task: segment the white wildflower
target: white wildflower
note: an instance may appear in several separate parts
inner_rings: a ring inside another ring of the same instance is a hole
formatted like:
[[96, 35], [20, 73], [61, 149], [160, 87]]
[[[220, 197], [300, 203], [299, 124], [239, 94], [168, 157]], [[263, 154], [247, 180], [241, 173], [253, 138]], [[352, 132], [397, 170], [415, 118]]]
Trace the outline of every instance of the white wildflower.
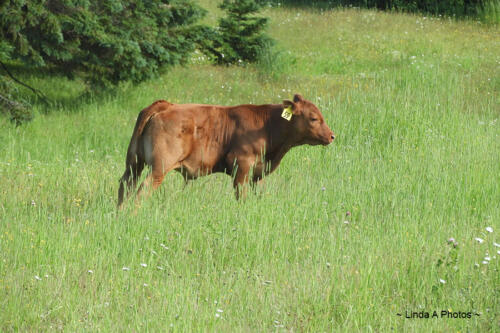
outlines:
[[482, 264], [486, 265], [489, 264], [489, 261], [484, 260], [483, 259]]
[[495, 242], [492, 244], [496, 247], [500, 247], [500, 244], [499, 244]]
[[128, 267], [123, 267], [122, 270], [124, 271], [128, 271], [131, 269]]
[[36, 274], [34, 278], [39, 281], [43, 280], [37, 275]]
[[489, 231], [487, 232], [492, 233], [493, 232], [493, 228], [491, 227], [486, 227], [486, 231]]
[[480, 242], [480, 244], [484, 242], [484, 240], [478, 237], [476, 237], [475, 239], [479, 244]]
[[143, 267], [147, 267], [147, 265], [148, 264], [144, 263], [139, 264]]
[[447, 282], [443, 279], [439, 279], [440, 283], [444, 284]]
[[89, 274], [93, 274], [94, 273], [93, 270], [89, 270], [87, 271]]

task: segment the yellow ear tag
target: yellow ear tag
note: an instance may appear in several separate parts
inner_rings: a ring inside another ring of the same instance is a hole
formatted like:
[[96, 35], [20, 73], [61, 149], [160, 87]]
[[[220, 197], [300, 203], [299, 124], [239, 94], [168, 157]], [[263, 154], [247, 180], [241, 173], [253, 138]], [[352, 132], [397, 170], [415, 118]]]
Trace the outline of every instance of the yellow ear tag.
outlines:
[[292, 111], [292, 107], [290, 106], [286, 107], [288, 108], [284, 108], [281, 116], [288, 121], [290, 121], [292, 117], [293, 113]]

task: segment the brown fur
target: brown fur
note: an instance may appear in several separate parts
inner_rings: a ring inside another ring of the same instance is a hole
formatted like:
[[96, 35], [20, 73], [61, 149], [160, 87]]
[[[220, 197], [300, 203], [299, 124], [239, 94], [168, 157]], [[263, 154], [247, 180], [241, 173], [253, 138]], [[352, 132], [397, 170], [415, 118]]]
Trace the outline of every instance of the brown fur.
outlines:
[[[304, 144], [317, 145], [329, 145], [335, 136], [325, 122], [323, 116], [316, 106], [299, 95], [295, 95], [293, 101], [284, 101], [283, 104], [226, 106], [195, 104], [174, 104], [161, 100], [155, 102], [139, 114], [128, 149], [126, 161], [126, 169], [120, 181], [118, 196], [118, 207], [123, 203], [126, 182], [128, 193], [133, 191], [146, 164], [151, 166], [151, 172], [140, 186], [137, 195], [139, 196], [144, 187], [152, 185], [155, 190], [161, 183], [166, 173], [172, 170], [180, 171], [186, 180], [216, 172], [222, 172], [234, 176], [234, 184], [237, 199], [243, 194], [244, 185], [250, 182], [254, 183], [277, 168], [282, 158], [290, 148]], [[293, 114], [290, 122], [280, 117], [284, 107], [292, 106]]]

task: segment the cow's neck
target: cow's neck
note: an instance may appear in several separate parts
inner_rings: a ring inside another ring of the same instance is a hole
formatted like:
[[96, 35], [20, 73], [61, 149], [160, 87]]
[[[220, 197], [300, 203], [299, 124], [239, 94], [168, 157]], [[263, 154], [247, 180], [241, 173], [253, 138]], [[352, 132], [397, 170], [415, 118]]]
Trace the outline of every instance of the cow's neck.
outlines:
[[277, 166], [283, 157], [295, 144], [291, 123], [281, 117], [283, 110], [283, 105], [277, 105], [269, 111], [269, 122], [267, 127], [268, 131], [268, 139], [269, 137], [268, 147], [266, 147], [266, 156], [273, 165]]

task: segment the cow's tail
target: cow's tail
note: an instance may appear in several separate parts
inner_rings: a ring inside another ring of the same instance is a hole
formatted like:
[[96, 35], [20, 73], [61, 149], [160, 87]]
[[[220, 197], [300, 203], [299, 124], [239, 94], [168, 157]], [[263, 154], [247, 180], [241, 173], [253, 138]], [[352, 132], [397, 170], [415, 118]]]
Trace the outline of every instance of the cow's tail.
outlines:
[[166, 110], [165, 109], [156, 107], [159, 103], [169, 103], [163, 100], [159, 100], [141, 111], [138, 116], [134, 129], [131, 140], [128, 147], [126, 161], [126, 169], [119, 181], [118, 202], [118, 208], [120, 208], [123, 202], [125, 193], [125, 182], [129, 191], [133, 189], [144, 167], [144, 157], [140, 155], [138, 149], [141, 137], [145, 127], [153, 115], [160, 111]]

